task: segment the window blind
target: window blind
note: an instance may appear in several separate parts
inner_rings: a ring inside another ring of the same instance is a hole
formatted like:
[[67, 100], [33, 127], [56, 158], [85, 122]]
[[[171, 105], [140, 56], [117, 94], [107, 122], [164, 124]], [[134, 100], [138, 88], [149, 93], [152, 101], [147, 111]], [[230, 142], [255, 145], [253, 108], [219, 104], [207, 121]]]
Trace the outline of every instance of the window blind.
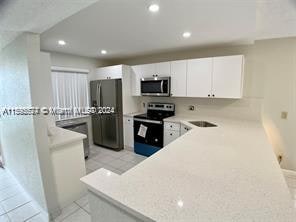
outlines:
[[[52, 82], [53, 92], [54, 106], [58, 108], [66, 108], [89, 107], [89, 96], [88, 85], [87, 74], [69, 71], [56, 71], [52, 70]], [[57, 115], [55, 119], [60, 120], [67, 119], [82, 116], [78, 113], [74, 113], [70, 115]]]

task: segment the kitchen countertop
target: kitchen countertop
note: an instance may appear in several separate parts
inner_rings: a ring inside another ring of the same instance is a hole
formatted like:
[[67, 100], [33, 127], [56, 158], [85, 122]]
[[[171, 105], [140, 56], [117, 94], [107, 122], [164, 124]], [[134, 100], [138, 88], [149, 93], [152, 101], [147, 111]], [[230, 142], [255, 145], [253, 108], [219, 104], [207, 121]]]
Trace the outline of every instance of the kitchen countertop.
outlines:
[[[249, 221], [256, 222], [291, 222], [296, 220], [295, 210], [284, 177], [261, 124], [257, 122], [229, 119], [221, 117], [206, 116], [184, 117], [176, 116], [165, 119], [165, 121], [180, 122], [189, 126], [191, 130], [130, 170], [120, 176], [103, 169], [98, 170], [86, 176], [81, 179], [88, 187], [92, 191], [98, 195], [110, 201], [115, 205], [137, 215], [142, 215], [142, 219], [146, 221], [173, 222], [189, 222], [193, 221], [212, 222], [245, 222]], [[200, 128], [188, 123], [188, 120], [204, 120], [218, 125], [218, 127]]]
[[135, 112], [133, 113], [123, 114], [123, 116], [128, 117], [134, 117], [135, 115], [139, 115], [144, 113], [142, 112]]
[[50, 132], [51, 130], [51, 135], [49, 135], [50, 147], [50, 149], [52, 149], [63, 146], [64, 145], [79, 141], [85, 139], [87, 136], [83, 134], [75, 132], [58, 127], [51, 127]]

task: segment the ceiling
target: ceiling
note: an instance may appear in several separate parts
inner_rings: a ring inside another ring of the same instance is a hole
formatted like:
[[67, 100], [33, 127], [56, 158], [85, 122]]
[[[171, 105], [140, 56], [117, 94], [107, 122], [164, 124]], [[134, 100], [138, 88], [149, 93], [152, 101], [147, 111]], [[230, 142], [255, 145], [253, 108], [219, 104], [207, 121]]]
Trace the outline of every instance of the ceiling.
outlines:
[[64, 19], [89, 6], [98, 0], [0, 0], [0, 49], [10, 42], [21, 33], [24, 32], [42, 33], [43, 32]]
[[[253, 41], [255, 36], [256, 20], [256, 4], [255, 0], [101, 0], [91, 6], [66, 19], [42, 34], [41, 37], [42, 49], [46, 50], [99, 58], [119, 58], [177, 49], [220, 44], [234, 44], [249, 43]], [[160, 7], [160, 11], [154, 14], [148, 11], [148, 7], [152, 3], [158, 3]], [[191, 38], [185, 39], [181, 36], [184, 31], [190, 31], [192, 34]], [[63, 46], [59, 46], [56, 42], [60, 39], [66, 40], [67, 45]], [[105, 55], [101, 55], [99, 51], [104, 49], [109, 52]]]
[[289, 37], [296, 36], [296, 0], [257, 0], [257, 14], [256, 12], [257, 17], [256, 21], [257, 25], [256, 32], [256, 39], [267, 39], [274, 38]]
[[[226, 44], [242, 44], [251, 43], [257, 39], [263, 39], [296, 36], [296, 0], [49, 0], [0, 0], [0, 49], [21, 33], [28, 32], [41, 33], [41, 46], [43, 50], [60, 52], [96, 58], [112, 59], [121, 58], [188, 48], [193, 48]], [[148, 11], [148, 7], [152, 2], [160, 5], [160, 11], [154, 14]], [[185, 39], [181, 36], [184, 31], [192, 32], [191, 38]], [[56, 44], [61, 38], [68, 43], [63, 47]], [[102, 49], [109, 51], [106, 55], [99, 54]]]

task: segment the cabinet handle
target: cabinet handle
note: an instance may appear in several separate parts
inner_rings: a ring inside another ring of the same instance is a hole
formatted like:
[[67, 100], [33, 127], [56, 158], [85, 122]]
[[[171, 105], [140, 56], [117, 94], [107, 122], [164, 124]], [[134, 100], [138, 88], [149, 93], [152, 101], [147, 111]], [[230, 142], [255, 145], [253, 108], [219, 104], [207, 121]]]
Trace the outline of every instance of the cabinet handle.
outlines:
[[212, 96], [215, 97], [214, 93]]
[[172, 136], [172, 133], [170, 133], [170, 136]]
[[210, 94], [208, 94], [208, 97], [210, 97]]
[[169, 126], [172, 128], [172, 125]]

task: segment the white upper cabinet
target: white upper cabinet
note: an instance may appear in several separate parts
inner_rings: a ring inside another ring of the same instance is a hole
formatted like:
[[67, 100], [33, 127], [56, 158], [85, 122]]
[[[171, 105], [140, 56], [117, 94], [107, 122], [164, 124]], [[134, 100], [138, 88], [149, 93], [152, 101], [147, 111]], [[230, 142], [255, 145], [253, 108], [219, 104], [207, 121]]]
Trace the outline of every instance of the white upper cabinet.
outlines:
[[121, 79], [122, 77], [122, 65], [114, 65], [116, 66], [111, 66], [99, 68], [97, 68], [95, 78], [96, 80], [111, 79]]
[[149, 78], [165, 76], [170, 76], [170, 62], [164, 62], [162, 63], [158, 63], [148, 64], [138, 65], [132, 66], [132, 95], [135, 96], [140, 96], [141, 94], [140, 87], [141, 78]]
[[243, 55], [235, 55], [237, 56], [213, 57], [213, 78], [212, 93], [212, 97], [221, 98], [242, 98], [243, 80]]
[[155, 71], [156, 69], [155, 73], [156, 77], [167, 77], [171, 75], [171, 66], [170, 62], [163, 62], [161, 63], [156, 63], [155, 66]]
[[243, 84], [243, 69], [244, 59], [243, 55], [234, 55], [236, 56], [231, 56], [204, 58], [185, 60], [157, 63], [151, 64], [137, 65], [132, 67], [133, 72], [132, 79], [132, 92], [133, 96], [140, 96], [140, 84], [141, 78], [148, 78], [170, 76], [171, 78], [171, 96], [176, 97], [199, 97], [204, 98], [208, 97], [213, 98], [231, 98], [235, 99], [242, 98]]
[[143, 65], [135, 65], [137, 66], [132, 66], [131, 85], [132, 83], [132, 95], [135, 96], [140, 96], [141, 94], [140, 86], [141, 74], [141, 66]]
[[156, 73], [156, 68], [155, 64], [145, 64], [143, 65], [139, 65], [140, 73], [139, 73], [142, 79], [143, 78], [153, 78]]
[[177, 61], [172, 61], [171, 64], [171, 96], [176, 97], [186, 97], [187, 79], [186, 77], [187, 73], [187, 60], [181, 60]]
[[209, 97], [211, 96], [212, 86], [212, 79], [213, 59], [211, 58], [203, 58], [199, 59], [195, 59], [187, 60], [187, 97]]

